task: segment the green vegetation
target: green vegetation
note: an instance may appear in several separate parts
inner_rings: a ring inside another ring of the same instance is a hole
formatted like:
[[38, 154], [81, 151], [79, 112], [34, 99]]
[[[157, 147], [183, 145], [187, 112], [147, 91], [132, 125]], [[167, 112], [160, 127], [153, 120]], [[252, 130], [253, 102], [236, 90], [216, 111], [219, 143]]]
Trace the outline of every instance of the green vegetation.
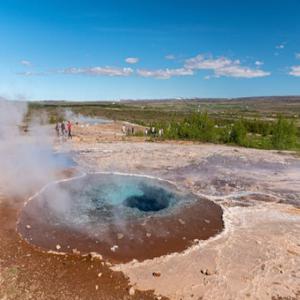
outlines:
[[[51, 124], [63, 120], [65, 111], [70, 109], [73, 113], [96, 117], [104, 117], [110, 119], [127, 121], [149, 127], [163, 128], [164, 134], [159, 138], [157, 133], [149, 136], [149, 140], [164, 139], [187, 140], [237, 145], [263, 149], [300, 150], [300, 97], [263, 97], [261, 98], [245, 98], [228, 100], [220, 99], [201, 99], [143, 101], [99, 102], [68, 102], [62, 101], [30, 102], [29, 116], [35, 115], [42, 115], [45, 111]], [[142, 131], [135, 134], [142, 135]]]
[[289, 149], [295, 147], [297, 139], [297, 129], [295, 125], [294, 121], [289, 121], [280, 116], [277, 121], [274, 125], [273, 127], [272, 142], [273, 147], [277, 149]]
[[267, 149], [295, 149], [293, 150], [300, 149], [299, 138], [299, 133], [293, 120], [290, 121], [281, 116], [278, 117], [276, 121], [263, 121], [239, 119], [229, 124], [224, 124], [224, 121], [217, 120], [209, 117], [207, 113], [194, 113], [194, 114], [186, 118], [182, 121], [177, 121], [154, 123], [150, 124], [151, 127], [162, 128], [164, 132], [163, 138], [168, 139], [191, 140], [196, 141], [218, 143], [222, 143], [254, 148]]

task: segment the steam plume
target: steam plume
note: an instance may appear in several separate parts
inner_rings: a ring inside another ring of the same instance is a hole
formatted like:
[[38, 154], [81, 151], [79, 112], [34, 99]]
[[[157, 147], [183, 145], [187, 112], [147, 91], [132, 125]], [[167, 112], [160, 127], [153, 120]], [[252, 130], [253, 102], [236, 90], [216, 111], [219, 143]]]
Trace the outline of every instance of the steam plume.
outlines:
[[24, 129], [22, 127], [28, 108], [27, 102], [10, 101], [0, 97], [0, 167], [1, 171], [0, 176], [0, 190], [4, 195], [14, 197], [23, 195], [31, 192], [39, 186], [47, 182], [53, 178], [54, 174], [54, 168], [53, 166], [54, 160], [52, 156], [51, 143], [49, 139], [49, 132], [45, 132], [44, 127], [40, 126], [39, 122], [35, 120], [29, 124], [29, 134], [25, 134]]

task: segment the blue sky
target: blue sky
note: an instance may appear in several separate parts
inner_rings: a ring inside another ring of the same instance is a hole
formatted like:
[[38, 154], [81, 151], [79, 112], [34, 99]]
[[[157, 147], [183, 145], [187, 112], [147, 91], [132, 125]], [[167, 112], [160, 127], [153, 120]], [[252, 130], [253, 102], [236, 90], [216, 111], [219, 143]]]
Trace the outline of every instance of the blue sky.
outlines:
[[264, 95], [300, 95], [300, 1], [295, 0], [209, 1], [170, 0], [108, 1], [55, 1], [10, 0], [0, 2], [0, 96], [8, 98], [86, 100], [185, 97], [230, 97]]

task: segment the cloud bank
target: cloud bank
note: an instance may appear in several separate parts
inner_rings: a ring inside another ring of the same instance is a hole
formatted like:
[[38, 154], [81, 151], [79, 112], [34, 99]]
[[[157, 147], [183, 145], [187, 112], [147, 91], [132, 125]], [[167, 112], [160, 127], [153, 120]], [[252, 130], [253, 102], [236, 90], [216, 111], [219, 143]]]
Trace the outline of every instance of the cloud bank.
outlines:
[[194, 71], [190, 69], [181, 68], [173, 69], [167, 69], [150, 70], [140, 69], [137, 70], [137, 74], [140, 76], [149, 78], [150, 77], [156, 78], [159, 79], [170, 79], [171, 77], [178, 76], [189, 76], [194, 75]]
[[184, 67], [188, 69], [195, 70], [209, 70], [213, 71], [215, 77], [219, 77], [223, 76], [227, 77], [244, 78], [252, 78], [269, 76], [271, 73], [262, 70], [258, 68], [251, 68], [246, 66], [242, 66], [239, 60], [232, 60], [225, 57], [214, 58], [212, 57], [206, 57], [200, 54], [195, 57], [186, 60]]
[[[74, 75], [101, 76], [111, 76], [109, 77], [118, 76], [127, 77], [135, 74], [136, 75], [141, 77], [161, 79], [168, 79], [179, 76], [193, 76], [201, 70], [213, 72], [210, 74], [206, 74], [205, 79], [223, 77], [246, 78], [255, 78], [268, 76], [272, 73], [263, 70], [259, 67], [263, 66], [263, 62], [259, 61], [254, 62], [254, 66], [252, 67], [242, 65], [240, 60], [233, 60], [224, 56], [215, 58], [207, 55], [200, 54], [194, 57], [189, 58], [184, 61], [183, 65], [177, 68], [151, 69], [133, 69], [129, 67], [98, 66], [90, 67], [71, 67], [63, 69], [46, 72], [33, 72], [35, 71], [16, 73], [19, 75], [27, 76], [59, 74]], [[125, 61], [130, 64], [135, 64], [140, 61], [138, 57], [128, 57]], [[176, 58], [172, 55], [167, 55], [165, 58], [170, 60]]]
[[76, 74], [95, 76], [125, 76], [125, 77], [130, 75], [133, 73], [133, 69], [129, 68], [125, 68], [113, 67], [108, 66], [102, 67], [97, 66], [95, 67], [84, 68], [80, 68], [74, 67], [68, 68], [58, 71], [58, 73], [65, 74], [78, 75]]

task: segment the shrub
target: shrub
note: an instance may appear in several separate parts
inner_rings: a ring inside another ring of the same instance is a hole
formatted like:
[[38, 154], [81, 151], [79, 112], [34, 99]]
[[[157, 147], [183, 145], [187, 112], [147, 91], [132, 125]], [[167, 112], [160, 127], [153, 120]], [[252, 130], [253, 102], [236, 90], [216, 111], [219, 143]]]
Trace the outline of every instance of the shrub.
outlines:
[[235, 143], [239, 145], [243, 145], [245, 146], [246, 144], [247, 130], [244, 124], [243, 120], [238, 120], [240, 121], [235, 122], [230, 133], [230, 142]]
[[285, 119], [281, 116], [280, 115], [277, 121], [274, 125], [273, 127], [272, 142], [273, 147], [277, 149], [288, 149], [292, 147], [296, 144], [297, 136], [297, 129], [294, 123], [294, 121], [289, 121]]

